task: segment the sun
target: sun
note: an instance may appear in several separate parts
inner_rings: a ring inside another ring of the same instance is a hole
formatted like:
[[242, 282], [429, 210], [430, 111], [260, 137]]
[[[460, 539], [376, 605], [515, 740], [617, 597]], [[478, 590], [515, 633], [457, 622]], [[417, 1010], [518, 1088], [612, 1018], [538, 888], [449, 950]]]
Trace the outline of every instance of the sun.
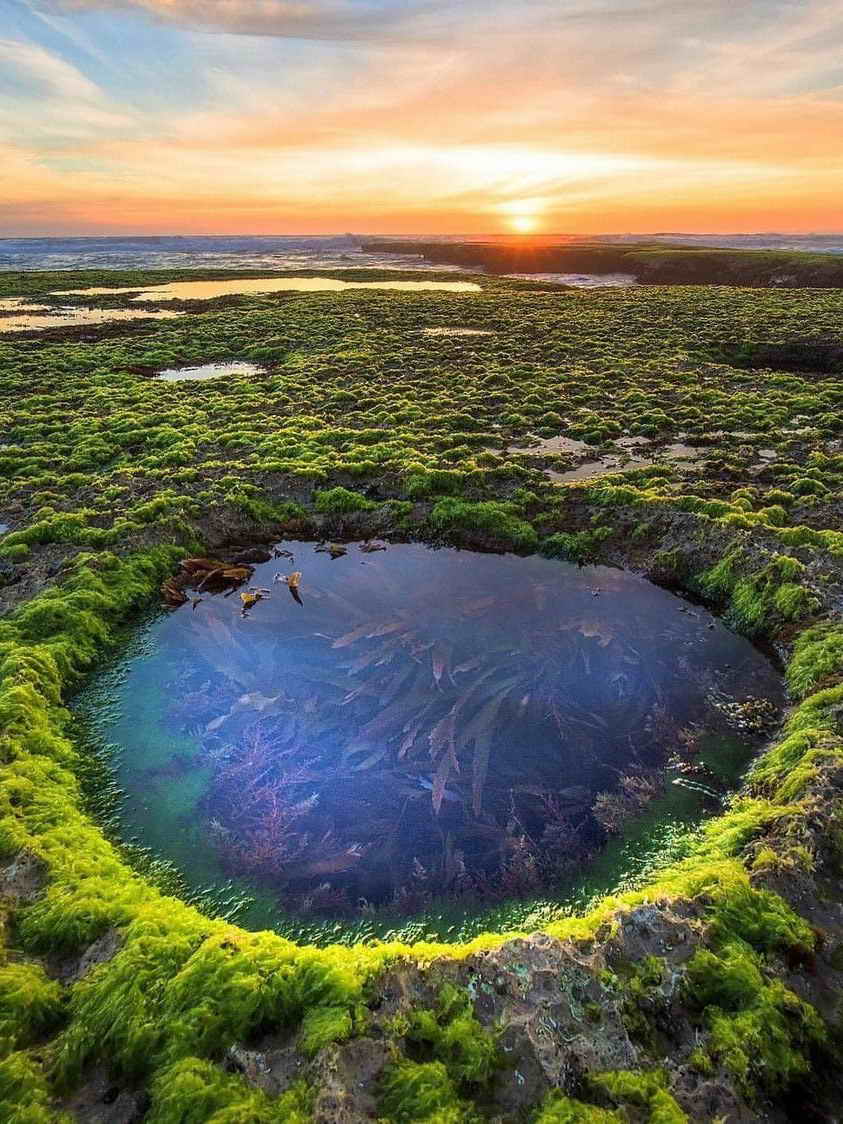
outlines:
[[534, 232], [538, 222], [536, 214], [523, 213], [510, 215], [507, 220], [511, 228], [515, 233], [524, 234], [528, 234]]

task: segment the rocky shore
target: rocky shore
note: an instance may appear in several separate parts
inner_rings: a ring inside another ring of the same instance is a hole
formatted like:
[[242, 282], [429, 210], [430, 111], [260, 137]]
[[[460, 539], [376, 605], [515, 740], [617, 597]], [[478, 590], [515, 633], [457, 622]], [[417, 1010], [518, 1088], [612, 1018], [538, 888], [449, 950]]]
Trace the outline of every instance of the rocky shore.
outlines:
[[597, 243], [549, 244], [530, 240], [506, 242], [431, 242], [402, 240], [392, 241], [374, 240], [363, 245], [369, 252], [419, 255], [431, 263], [455, 265], [467, 269], [482, 269], [491, 274], [544, 273], [630, 274], [641, 284], [660, 285], [733, 285], [749, 287], [832, 288], [843, 286], [843, 256], [830, 254], [759, 250], [707, 249], [660, 244], [636, 243], [617, 245]]

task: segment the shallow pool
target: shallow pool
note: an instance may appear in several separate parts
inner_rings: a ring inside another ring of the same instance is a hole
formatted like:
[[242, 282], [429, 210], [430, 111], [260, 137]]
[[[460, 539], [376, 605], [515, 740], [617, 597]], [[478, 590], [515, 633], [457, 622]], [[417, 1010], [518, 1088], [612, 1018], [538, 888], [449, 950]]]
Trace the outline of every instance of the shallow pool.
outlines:
[[[82, 698], [82, 711], [97, 715], [102, 738], [114, 744], [120, 783], [125, 790], [124, 832], [176, 863], [193, 886], [235, 883], [257, 900], [246, 922], [319, 939], [390, 931], [413, 937], [466, 935], [491, 908], [495, 925], [520, 924], [582, 894], [591, 859], [611, 840], [603, 881], [635, 874], [668, 839], [717, 807], [759, 741], [754, 727], [735, 724], [735, 705], [766, 698], [759, 712], [772, 722], [783, 695], [776, 670], [760, 652], [705, 611], [628, 572], [543, 559], [434, 549], [418, 545], [288, 543], [235, 589], [213, 594], [195, 587], [182, 607], [157, 614], [142, 626], [120, 661], [100, 675]], [[622, 852], [631, 824], [635, 855]]]
[[224, 377], [237, 377], [252, 376], [261, 374], [263, 369], [256, 364], [245, 361], [220, 362], [200, 365], [164, 369], [154, 376], [155, 380], [168, 382], [201, 381]]
[[179, 317], [182, 313], [166, 310], [142, 309], [92, 308], [81, 306], [53, 306], [28, 302], [23, 298], [11, 298], [0, 302], [0, 312], [9, 314], [0, 316], [0, 333], [40, 331], [56, 328], [73, 328], [79, 326], [98, 325], [110, 322], [148, 320], [167, 320]]
[[87, 296], [135, 294], [131, 299], [138, 302], [169, 300], [204, 300], [233, 295], [266, 294], [281, 292], [340, 292], [363, 289], [390, 290], [409, 292], [436, 291], [450, 293], [479, 293], [482, 287], [473, 282], [405, 281], [345, 281], [328, 277], [300, 278], [283, 278], [249, 278], [214, 281], [181, 281], [158, 285], [115, 288], [103, 287], [58, 291], [51, 295], [64, 296]]

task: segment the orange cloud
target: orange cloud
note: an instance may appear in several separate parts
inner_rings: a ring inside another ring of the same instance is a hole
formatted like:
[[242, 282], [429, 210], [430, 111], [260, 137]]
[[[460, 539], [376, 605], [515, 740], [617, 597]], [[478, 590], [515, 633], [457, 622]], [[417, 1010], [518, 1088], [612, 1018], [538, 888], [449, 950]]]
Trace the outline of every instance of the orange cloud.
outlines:
[[[391, 39], [294, 55], [296, 71], [255, 67], [244, 44], [225, 33], [266, 25], [266, 34], [294, 33], [316, 19], [326, 37], [354, 18], [357, 36], [372, 33], [376, 4], [337, 0], [313, 5], [241, 0], [132, 0], [170, 22], [217, 29], [214, 65], [203, 63], [205, 38], [191, 39], [203, 77], [202, 97], [143, 112], [117, 94], [36, 51], [16, 60], [20, 71], [41, 84], [38, 98], [22, 94], [0, 109], [0, 133], [17, 154], [0, 176], [12, 180], [0, 216], [7, 230], [36, 229], [39, 207], [45, 229], [268, 233], [288, 231], [481, 232], [504, 228], [519, 214], [545, 231], [785, 228], [795, 230], [843, 228], [839, 186], [843, 172], [843, 89], [828, 78], [840, 38], [837, 6], [811, 0], [796, 11], [782, 4], [779, 20], [764, 18], [774, 0], [736, 11], [723, 0], [643, 0], [610, 17], [598, 4], [467, 2], [464, 10], [437, 2], [393, 5]], [[105, 0], [63, 0], [77, 10], [116, 7]], [[496, 22], [475, 22], [484, 9]]]

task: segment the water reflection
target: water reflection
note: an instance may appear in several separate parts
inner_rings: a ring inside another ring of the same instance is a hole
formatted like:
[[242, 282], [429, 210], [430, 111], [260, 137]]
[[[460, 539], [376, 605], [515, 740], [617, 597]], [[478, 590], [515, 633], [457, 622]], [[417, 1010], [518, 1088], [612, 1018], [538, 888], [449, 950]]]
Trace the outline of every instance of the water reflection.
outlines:
[[234, 279], [215, 281], [182, 281], [144, 287], [122, 288], [97, 287], [59, 291], [53, 294], [59, 296], [89, 296], [135, 294], [131, 299], [138, 302], [166, 300], [206, 300], [225, 296], [285, 292], [342, 292], [354, 289], [371, 289], [410, 292], [435, 291], [453, 293], [479, 293], [482, 287], [473, 282], [405, 281], [346, 281], [324, 277], [310, 278], [292, 278]]
[[183, 314], [166, 310], [126, 309], [103, 309], [73, 306], [55, 306], [27, 303], [24, 298], [13, 298], [0, 302], [0, 312], [11, 314], [0, 316], [0, 333], [35, 331], [57, 328], [68, 328], [122, 321], [173, 319]]
[[576, 288], [624, 288], [637, 285], [635, 275], [620, 273], [594, 274], [560, 273], [546, 272], [544, 273], [508, 273], [503, 276], [513, 279], [541, 282]]
[[[782, 698], [775, 670], [754, 648], [703, 611], [629, 573], [602, 568], [406, 545], [375, 547], [286, 543], [279, 556], [243, 576], [239, 595], [208, 592], [213, 583], [194, 580], [193, 597], [149, 626], [145, 654], [127, 664], [104, 736], [121, 747], [120, 780], [128, 794], [125, 830], [177, 862], [194, 884], [238, 877], [265, 888], [281, 910], [337, 916], [381, 904], [411, 914], [445, 893], [489, 900], [533, 893], [564, 878], [661, 790], [659, 769], [671, 754], [692, 760], [699, 741], [727, 728], [728, 703], [754, 696]], [[748, 753], [754, 736], [738, 734], [739, 755]]]
[[457, 327], [430, 327], [422, 330], [422, 334], [426, 336], [437, 337], [476, 337], [491, 336], [495, 334], [493, 331], [488, 330]]
[[158, 381], [172, 382], [191, 381], [201, 381], [224, 377], [241, 377], [262, 374], [262, 368], [253, 363], [242, 361], [234, 361], [225, 363], [211, 363], [195, 366], [176, 368], [168, 368], [163, 370], [154, 377]]

